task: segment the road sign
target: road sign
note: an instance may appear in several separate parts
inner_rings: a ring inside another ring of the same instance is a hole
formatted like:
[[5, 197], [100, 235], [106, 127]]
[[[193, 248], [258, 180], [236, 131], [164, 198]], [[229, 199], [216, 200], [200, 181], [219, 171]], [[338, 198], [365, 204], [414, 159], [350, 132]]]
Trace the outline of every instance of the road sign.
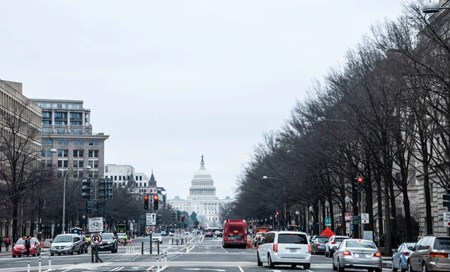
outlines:
[[156, 213], [146, 213], [146, 225], [149, 226], [155, 226], [156, 224]]
[[88, 222], [89, 230], [90, 233], [101, 232], [103, 231], [103, 218], [101, 217], [95, 217], [93, 218], [89, 218]]
[[367, 213], [361, 213], [361, 220], [362, 224], [369, 224], [369, 214]]
[[325, 220], [325, 226], [331, 226], [331, 218], [330, 217], [326, 217]]
[[155, 227], [153, 226], [146, 226], [146, 234], [151, 234], [155, 232]]
[[96, 245], [101, 244], [102, 240], [102, 235], [100, 233], [96, 233], [92, 235], [91, 238], [92, 243]]
[[449, 227], [450, 229], [450, 212], [444, 212], [443, 215], [444, 227]]

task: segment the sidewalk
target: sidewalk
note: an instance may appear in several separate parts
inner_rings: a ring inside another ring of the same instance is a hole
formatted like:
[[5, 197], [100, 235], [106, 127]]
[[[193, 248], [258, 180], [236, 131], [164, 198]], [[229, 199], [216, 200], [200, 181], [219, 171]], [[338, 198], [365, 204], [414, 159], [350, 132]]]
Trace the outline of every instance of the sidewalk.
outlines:
[[6, 249], [4, 245], [2, 245], [1, 249], [0, 256], [5, 256], [10, 255], [12, 254], [11, 249], [12, 251], [12, 247], [10, 244], [9, 249], [9, 251], [6, 251]]

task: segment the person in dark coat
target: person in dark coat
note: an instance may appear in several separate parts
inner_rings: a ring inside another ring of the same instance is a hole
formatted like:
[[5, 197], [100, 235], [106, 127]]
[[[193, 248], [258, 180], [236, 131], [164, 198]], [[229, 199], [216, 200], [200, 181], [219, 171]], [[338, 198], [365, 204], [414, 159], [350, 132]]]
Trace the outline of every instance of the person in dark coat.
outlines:
[[25, 247], [27, 251], [27, 257], [29, 257], [31, 245], [31, 238], [29, 235], [27, 238], [26, 236], [25, 243]]

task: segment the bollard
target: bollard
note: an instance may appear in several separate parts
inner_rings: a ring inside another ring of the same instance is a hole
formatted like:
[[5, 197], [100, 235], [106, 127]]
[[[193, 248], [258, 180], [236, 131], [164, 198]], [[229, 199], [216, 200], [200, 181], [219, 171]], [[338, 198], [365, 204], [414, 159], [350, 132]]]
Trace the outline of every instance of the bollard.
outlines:
[[91, 245], [91, 263], [94, 263], [94, 252], [95, 254], [94, 249]]
[[159, 256], [160, 252], [160, 244], [157, 240], [157, 253]]
[[179, 242], [177, 238], [176, 240], [176, 244], [177, 246]]
[[51, 255], [49, 255], [48, 269], [47, 271], [51, 271], [52, 270], [51, 265]]
[[145, 254], [144, 253], [144, 242], [141, 242], [141, 255]]
[[172, 245], [174, 245], [174, 239], [172, 237], [171, 241], [172, 239]]
[[159, 256], [158, 254], [156, 257], [157, 269], [157, 271], [160, 271]]
[[167, 256], [167, 252], [164, 252], [165, 259], [165, 263], [164, 268], [167, 268], [168, 261]]
[[30, 272], [30, 258], [28, 258], [27, 265], [27, 272]]
[[38, 270], [39, 272], [43, 271], [41, 269], [41, 257], [39, 254], [39, 259]]

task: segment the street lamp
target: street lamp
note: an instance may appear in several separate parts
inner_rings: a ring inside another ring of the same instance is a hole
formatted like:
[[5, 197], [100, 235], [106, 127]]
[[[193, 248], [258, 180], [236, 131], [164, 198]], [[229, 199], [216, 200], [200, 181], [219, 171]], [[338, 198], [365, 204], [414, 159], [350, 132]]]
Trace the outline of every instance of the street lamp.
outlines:
[[[287, 221], [286, 223], [287, 217], [287, 211], [286, 194], [286, 187], [284, 182], [282, 182], [283, 186], [283, 201], [284, 201], [283, 205], [284, 211], [283, 210], [284, 216], [284, 223], [285, 229], [287, 226]], [[263, 176], [263, 179], [266, 180], [277, 180], [281, 181], [281, 178], [275, 177], [273, 177]]]
[[439, 2], [426, 2], [428, 3], [424, 3], [422, 10], [425, 13], [435, 13], [439, 11], [439, 10], [446, 9], [450, 9], [450, 6], [441, 6]]
[[[63, 171], [63, 205], [62, 222], [62, 233], [65, 234], [65, 214], [66, 196], [66, 187], [67, 177], [69, 173], [69, 171], [67, 171], [64, 175], [64, 169]], [[50, 153], [57, 153], [57, 149], [53, 148], [49, 150], [52, 152]]]

